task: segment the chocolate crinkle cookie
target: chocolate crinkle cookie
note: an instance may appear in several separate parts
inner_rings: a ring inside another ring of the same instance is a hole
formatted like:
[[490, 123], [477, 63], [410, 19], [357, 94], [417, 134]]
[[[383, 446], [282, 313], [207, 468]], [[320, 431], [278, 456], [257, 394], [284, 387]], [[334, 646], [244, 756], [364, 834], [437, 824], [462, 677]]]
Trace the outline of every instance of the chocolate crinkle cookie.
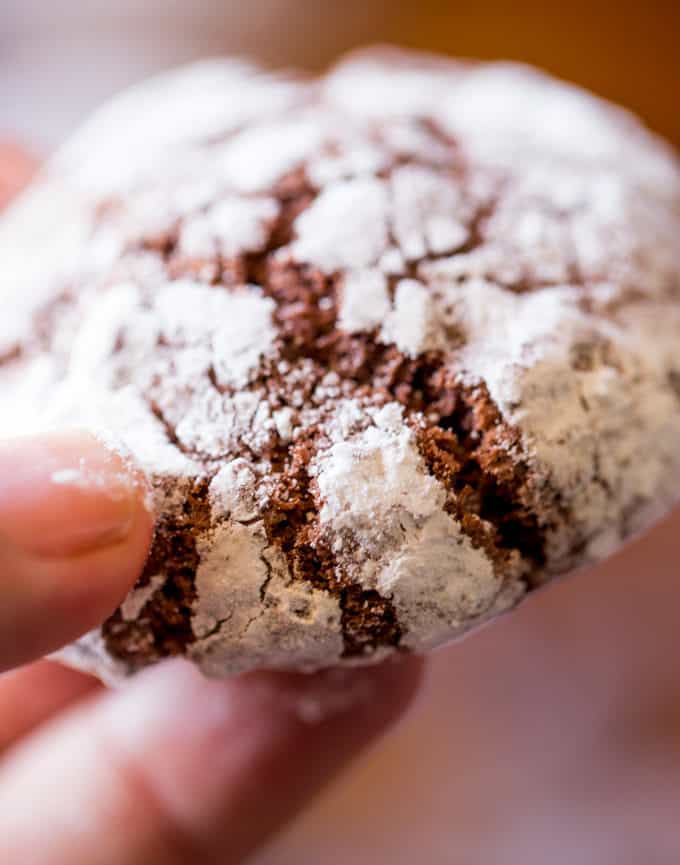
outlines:
[[510, 607], [553, 577], [602, 558], [670, 508], [680, 489], [680, 173], [673, 152], [624, 111], [521, 65], [469, 64], [392, 52], [367, 52], [351, 56], [318, 81], [270, 75], [243, 61], [212, 61], [171, 72], [125, 93], [97, 113], [47, 167], [1, 225], [0, 435], [68, 425], [97, 429], [127, 450], [151, 478], [158, 528], [144, 575], [107, 623], [62, 654], [66, 661], [114, 681], [172, 654], [186, 656], [211, 676], [261, 667], [299, 669], [368, 662], [440, 645]]

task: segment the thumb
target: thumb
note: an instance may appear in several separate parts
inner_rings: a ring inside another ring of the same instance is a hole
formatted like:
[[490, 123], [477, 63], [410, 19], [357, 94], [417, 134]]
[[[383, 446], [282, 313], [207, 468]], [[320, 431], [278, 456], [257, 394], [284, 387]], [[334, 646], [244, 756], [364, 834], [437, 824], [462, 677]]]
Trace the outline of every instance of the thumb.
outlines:
[[4, 862], [50, 865], [199, 865], [238, 865], [288, 823], [365, 748], [402, 716], [418, 690], [422, 665], [414, 658], [403, 658], [398, 662], [360, 669], [330, 670], [313, 675], [261, 673], [210, 682], [184, 661], [172, 661], [140, 674], [126, 687], [99, 700], [85, 701], [12, 751], [0, 767], [0, 843]]
[[19, 665], [56, 649], [100, 623], [119, 604], [142, 570], [152, 533], [152, 517], [146, 505], [146, 488], [142, 476], [93, 436], [79, 431], [46, 436], [0, 441], [0, 670]]

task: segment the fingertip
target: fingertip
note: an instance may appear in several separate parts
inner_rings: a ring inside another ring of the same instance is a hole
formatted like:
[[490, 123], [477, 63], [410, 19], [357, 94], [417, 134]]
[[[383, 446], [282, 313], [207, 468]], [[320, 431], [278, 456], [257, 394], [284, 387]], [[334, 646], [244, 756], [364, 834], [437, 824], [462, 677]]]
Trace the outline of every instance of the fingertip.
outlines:
[[0, 141], [0, 209], [6, 205], [30, 180], [37, 170], [38, 162], [26, 149], [8, 141]]
[[115, 546], [129, 540], [140, 520], [148, 527], [151, 518], [147, 506], [147, 493], [142, 476], [129, 462], [90, 433], [74, 431], [0, 441], [0, 533], [19, 553], [38, 559], [73, 559]]
[[141, 573], [152, 537], [153, 521], [145, 478], [129, 461], [88, 432], [77, 431], [0, 441], [0, 561], [4, 577], [3, 608], [0, 612], [0, 664], [7, 668], [53, 650], [98, 624], [115, 609]]
[[376, 681], [376, 690], [379, 695], [384, 714], [383, 720], [386, 725], [398, 720], [404, 714], [411, 709], [419, 694], [423, 683], [425, 672], [425, 663], [423, 657], [411, 654], [403, 654], [389, 660], [375, 669]]
[[287, 711], [309, 727], [321, 726], [335, 722], [343, 724], [345, 716], [351, 716], [354, 730], [362, 736], [376, 735], [396, 721], [408, 710], [418, 693], [423, 676], [423, 658], [403, 652], [380, 663], [330, 668], [313, 674], [272, 672], [253, 673], [241, 677], [238, 686], [245, 700], [267, 702], [279, 713]]

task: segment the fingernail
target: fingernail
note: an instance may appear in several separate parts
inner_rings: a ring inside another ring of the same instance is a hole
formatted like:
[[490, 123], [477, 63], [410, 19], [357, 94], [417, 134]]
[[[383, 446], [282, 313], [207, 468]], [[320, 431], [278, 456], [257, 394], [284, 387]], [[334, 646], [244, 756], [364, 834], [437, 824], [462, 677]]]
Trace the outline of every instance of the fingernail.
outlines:
[[68, 558], [82, 556], [123, 542], [132, 530], [136, 514], [146, 493], [144, 478], [127, 461], [89, 433], [79, 431], [16, 439], [0, 442], [0, 539], [22, 553], [39, 558]]

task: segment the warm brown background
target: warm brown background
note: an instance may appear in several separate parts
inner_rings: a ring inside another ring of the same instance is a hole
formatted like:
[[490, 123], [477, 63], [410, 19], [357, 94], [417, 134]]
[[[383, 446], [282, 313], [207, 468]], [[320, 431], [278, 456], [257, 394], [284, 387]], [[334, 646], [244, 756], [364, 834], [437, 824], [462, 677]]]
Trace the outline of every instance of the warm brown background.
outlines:
[[675, 0], [646, 0], [543, 2], [520, 0], [513, 2], [453, 2], [445, 0], [239, 0], [15, 0], [0, 0], [0, 127], [30, 130], [40, 144], [50, 144], [74, 124], [84, 109], [96, 103], [107, 93], [153, 70], [201, 55], [228, 52], [257, 54], [270, 64], [322, 68], [342, 51], [360, 44], [390, 41], [417, 48], [483, 58], [512, 58], [534, 63], [632, 107], [658, 129], [680, 144], [680, 117], [675, 98], [679, 64], [680, 3]]
[[[680, 513], [597, 571], [581, 574], [535, 598], [510, 617], [436, 656], [427, 691], [411, 718], [266, 853], [255, 865], [640, 865], [679, 865], [680, 847]], [[164, 0], [0, 0], [0, 128], [31, 139], [37, 149], [49, 150], [87, 107], [111, 90], [150, 71], [200, 54], [233, 51], [258, 54], [270, 63], [319, 68], [347, 47], [367, 42], [390, 41], [467, 56], [519, 58], [583, 84], [640, 112], [651, 125], [680, 145], [680, 111], [678, 107], [680, 2], [541, 3], [373, 2], [369, 0], [254, 0], [239, 2]]]
[[678, 38], [680, 34], [680, 3], [668, 0], [606, 2], [575, 0], [571, 2], [447, 2], [443, 0], [425, 0], [421, 2], [384, 4], [392, 11], [386, 18], [385, 37], [411, 46], [467, 56], [492, 59], [506, 57], [538, 65], [557, 75], [574, 81], [607, 97], [630, 106], [656, 128], [680, 144], [680, 111], [674, 110], [680, 64], [678, 54]]

